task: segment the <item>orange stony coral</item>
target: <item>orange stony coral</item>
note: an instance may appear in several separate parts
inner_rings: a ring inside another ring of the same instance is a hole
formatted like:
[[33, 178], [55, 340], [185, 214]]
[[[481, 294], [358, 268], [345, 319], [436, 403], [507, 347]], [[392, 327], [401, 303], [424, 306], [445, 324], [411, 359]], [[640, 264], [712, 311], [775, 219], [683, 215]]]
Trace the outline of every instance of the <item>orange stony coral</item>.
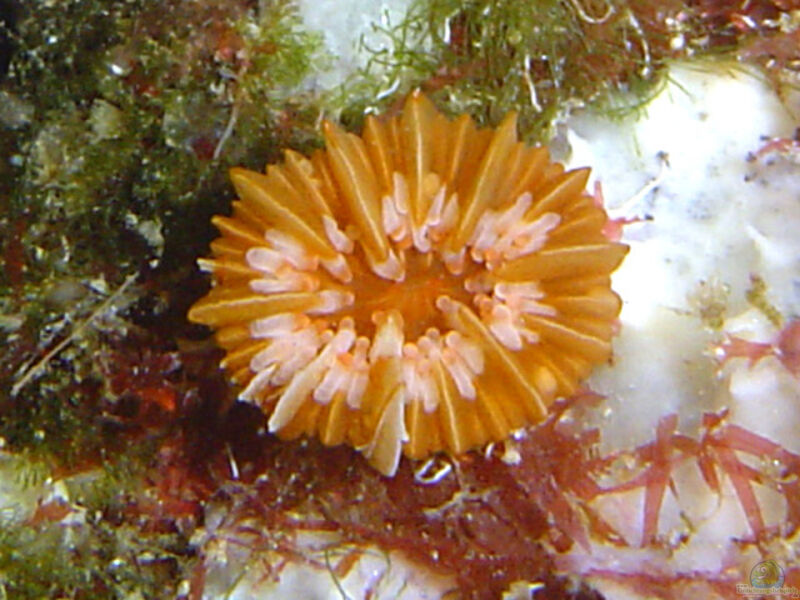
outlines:
[[629, 248], [602, 235], [607, 216], [584, 190], [589, 169], [568, 170], [550, 160], [546, 147], [530, 148], [517, 140], [515, 114], [509, 114], [496, 130], [478, 129], [466, 114], [450, 122], [422, 93], [411, 93], [401, 115], [383, 120], [368, 116], [362, 136], [351, 135], [329, 121], [323, 125], [327, 148], [307, 158], [287, 150], [284, 164], [268, 166], [265, 174], [234, 167], [230, 173], [238, 197], [231, 217], [217, 216], [212, 220], [222, 235], [212, 243], [213, 258], [198, 260], [201, 268], [213, 274], [214, 288], [189, 310], [189, 320], [216, 328], [216, 341], [227, 353], [222, 364], [244, 399], [259, 405], [269, 416], [269, 430], [286, 439], [315, 434], [325, 445], [351, 444], [385, 475], [395, 474], [401, 454], [418, 460], [443, 449], [456, 454], [508, 436], [510, 432], [542, 420], [555, 398], [573, 393], [595, 364], [608, 360], [620, 301], [610, 287], [610, 276]]

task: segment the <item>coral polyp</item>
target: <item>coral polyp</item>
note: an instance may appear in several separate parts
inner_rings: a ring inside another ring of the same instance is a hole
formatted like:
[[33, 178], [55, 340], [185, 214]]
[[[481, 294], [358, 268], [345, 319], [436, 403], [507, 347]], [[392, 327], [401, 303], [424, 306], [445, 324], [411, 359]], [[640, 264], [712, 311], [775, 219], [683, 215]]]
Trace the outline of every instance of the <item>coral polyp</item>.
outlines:
[[269, 430], [286, 439], [314, 434], [326, 445], [348, 444], [358, 449], [383, 474], [395, 473], [401, 454], [420, 459], [442, 449], [457, 454], [506, 437], [512, 431], [543, 420], [555, 398], [573, 393], [595, 365], [608, 359], [621, 301], [610, 287], [610, 275], [626, 254], [628, 247], [604, 237], [605, 213], [585, 190], [589, 169], [567, 171], [542, 147], [529, 147], [517, 140], [515, 115], [510, 113], [496, 129], [479, 129], [467, 115], [448, 121], [422, 93], [411, 93], [401, 115], [384, 119], [368, 116], [362, 136], [347, 133], [331, 122], [324, 123], [325, 148], [308, 158], [287, 150], [283, 164], [268, 166], [264, 174], [235, 167], [230, 175], [239, 198], [230, 217], [213, 217], [222, 236], [212, 243], [212, 257], [198, 263], [213, 275], [213, 289], [190, 309], [189, 319], [215, 328], [217, 342], [227, 353], [222, 364], [244, 399], [259, 405], [269, 416]]

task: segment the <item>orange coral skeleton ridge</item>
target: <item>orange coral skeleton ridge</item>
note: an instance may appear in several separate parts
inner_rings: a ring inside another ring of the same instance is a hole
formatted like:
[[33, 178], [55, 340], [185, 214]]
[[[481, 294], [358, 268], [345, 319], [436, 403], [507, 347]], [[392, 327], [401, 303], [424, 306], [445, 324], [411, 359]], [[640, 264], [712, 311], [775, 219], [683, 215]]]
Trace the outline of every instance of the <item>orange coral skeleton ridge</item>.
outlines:
[[497, 130], [479, 130], [467, 115], [450, 122], [420, 92], [409, 96], [402, 115], [383, 120], [368, 116], [362, 136], [353, 135], [328, 122], [323, 126], [327, 148], [307, 158], [288, 150], [284, 164], [268, 166], [264, 174], [236, 168], [230, 172], [238, 197], [231, 216], [212, 219], [222, 235], [212, 243], [212, 258], [198, 260], [201, 268], [212, 273], [214, 288], [190, 309], [189, 320], [215, 327], [217, 343], [228, 352], [221, 364], [241, 389], [240, 398], [258, 404], [269, 416], [269, 429], [285, 439], [316, 434], [325, 445], [351, 444], [386, 476], [395, 473], [401, 454], [420, 459], [443, 449], [457, 454], [507, 436], [514, 430], [541, 420], [555, 397], [571, 394], [595, 364], [608, 360], [620, 300], [610, 287], [610, 275], [628, 251], [625, 245], [609, 241], [601, 231], [608, 217], [584, 191], [588, 169], [569, 171], [550, 161], [546, 148], [530, 148], [517, 140], [515, 115], [509, 115]]

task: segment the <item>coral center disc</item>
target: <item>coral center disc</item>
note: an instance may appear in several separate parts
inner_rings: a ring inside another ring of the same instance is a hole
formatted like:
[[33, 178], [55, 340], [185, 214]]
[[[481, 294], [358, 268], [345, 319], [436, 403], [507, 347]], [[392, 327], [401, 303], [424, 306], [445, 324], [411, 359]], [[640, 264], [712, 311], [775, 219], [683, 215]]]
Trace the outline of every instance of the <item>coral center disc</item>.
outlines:
[[436, 299], [443, 295], [470, 305], [472, 294], [465, 289], [465, 282], [472, 272], [482, 267], [468, 261], [464, 274], [452, 275], [439, 258], [432, 252], [421, 253], [411, 248], [405, 251], [405, 278], [401, 283], [378, 277], [363, 260], [351, 260], [351, 266], [354, 276], [349, 290], [356, 295], [350, 315], [355, 321], [357, 330], [361, 335], [372, 336], [375, 328], [372, 318], [375, 313], [396, 310], [403, 316], [405, 340], [415, 340], [433, 326], [443, 332], [446, 327], [442, 313], [436, 306]]

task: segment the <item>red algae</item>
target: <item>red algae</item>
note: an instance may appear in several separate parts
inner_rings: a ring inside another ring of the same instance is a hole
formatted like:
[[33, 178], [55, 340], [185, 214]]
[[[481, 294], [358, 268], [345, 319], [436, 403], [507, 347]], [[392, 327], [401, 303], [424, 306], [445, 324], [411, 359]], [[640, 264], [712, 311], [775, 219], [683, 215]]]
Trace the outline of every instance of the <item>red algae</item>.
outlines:
[[800, 377], [800, 320], [795, 319], [786, 324], [770, 342], [757, 342], [748, 340], [735, 336], [729, 335], [718, 345], [714, 349], [717, 360], [722, 367], [730, 360], [736, 358], [747, 358], [750, 368], [765, 357], [772, 356], [776, 357], [785, 369], [795, 377]]
[[[585, 413], [599, 406], [604, 398], [587, 390], [555, 404], [547, 420], [513, 440], [492, 446], [486, 453], [436, 459], [430, 467], [419, 461], [404, 461], [394, 478], [382, 477], [348, 447], [326, 448], [316, 440], [282, 441], [265, 433], [265, 415], [253, 405], [233, 401], [221, 374], [211, 368], [219, 354], [206, 346], [183, 341], [181, 350], [121, 342], [105, 359], [116, 403], [98, 406], [100, 417], [116, 433], [119, 443], [148, 445], [155, 448], [142, 484], [102, 516], [117, 527], [134, 527], [143, 535], [178, 535], [194, 541], [184, 551], [198, 553], [189, 582], [192, 598], [201, 598], [208, 582], [213, 540], [228, 540], [255, 558], [262, 551], [281, 556], [263, 575], [278, 580], [287, 563], [308, 561], [297, 537], [304, 532], [335, 532], [340, 548], [329, 567], [339, 579], [346, 576], [365, 547], [401, 552], [422, 567], [454, 577], [456, 597], [480, 600], [500, 597], [515, 581], [539, 582], [541, 597], [596, 600], [603, 597], [584, 583], [575, 584], [571, 573], [618, 582], [629, 589], [675, 598], [690, 582], [678, 574], [644, 574], [593, 568], [585, 570], [566, 568], [559, 558], [576, 549], [588, 552], [599, 546], [668, 548], [658, 529], [663, 500], [676, 467], [693, 462], [711, 493], [721, 494], [724, 480], [730, 481], [749, 524], [753, 542], [766, 545], [791, 536], [800, 524], [800, 457], [767, 438], [727, 421], [725, 412], [705, 414], [702, 433], [694, 438], [678, 432], [676, 415], [666, 415], [659, 422], [652, 441], [629, 451], [598, 455], [601, 431], [583, 425]], [[591, 504], [597, 498], [637, 489], [645, 491], [639, 540], [626, 541]], [[779, 529], [764, 520], [754, 485], [768, 485], [786, 499], [785, 520]], [[75, 507], [43, 503], [33, 520], [41, 524], [73, 513]], [[623, 483], [604, 484], [606, 476], [622, 458], [632, 465]], [[712, 589], [727, 590], [736, 581], [724, 575], [704, 580]], [[754, 467], [751, 457], [779, 466], [774, 472]], [[782, 345], [791, 351], [791, 326]]]

